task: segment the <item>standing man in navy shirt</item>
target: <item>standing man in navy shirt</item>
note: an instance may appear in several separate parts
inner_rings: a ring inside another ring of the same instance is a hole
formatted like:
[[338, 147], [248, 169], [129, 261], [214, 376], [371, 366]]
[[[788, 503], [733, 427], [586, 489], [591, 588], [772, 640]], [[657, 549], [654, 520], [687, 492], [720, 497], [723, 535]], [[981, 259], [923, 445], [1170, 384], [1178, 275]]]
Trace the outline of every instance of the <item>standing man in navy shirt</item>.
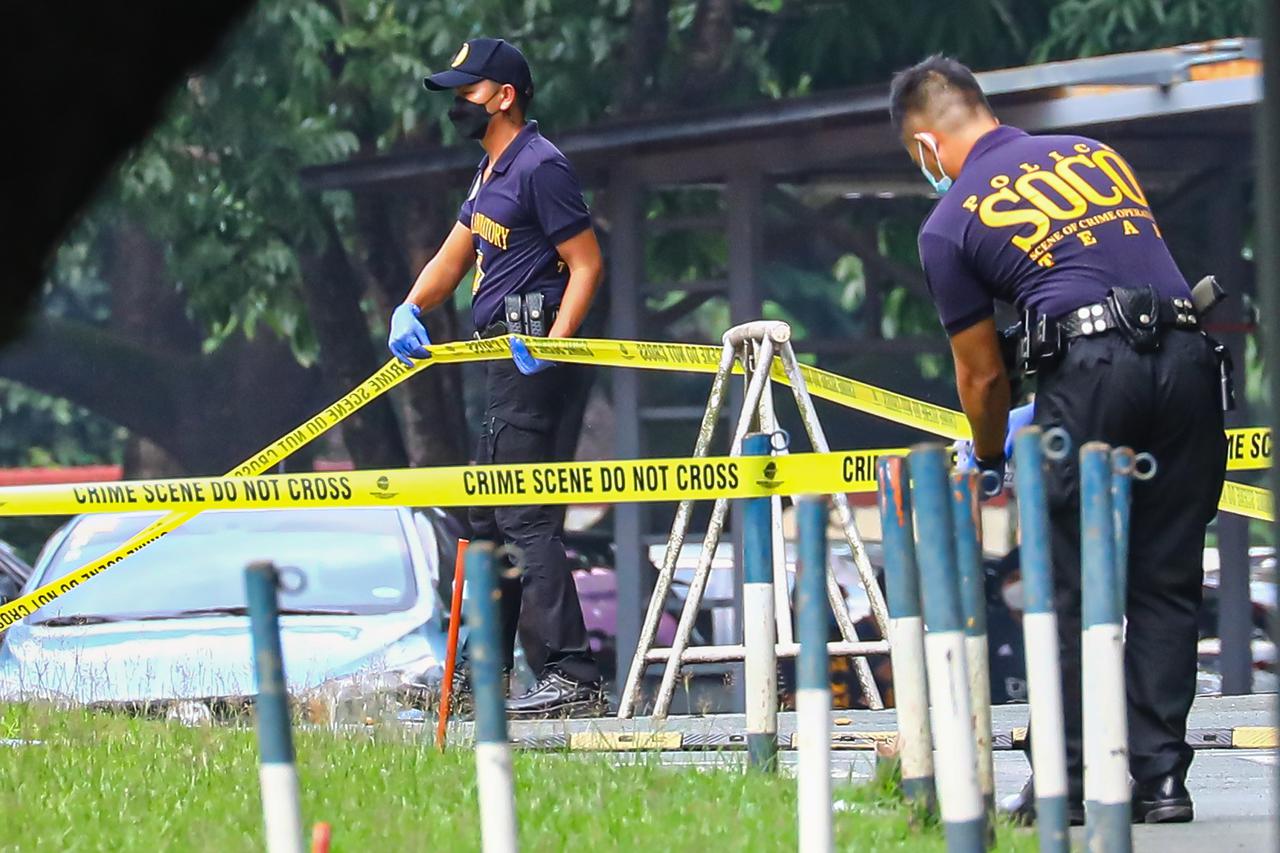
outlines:
[[[418, 316], [449, 299], [467, 271], [474, 267], [472, 316], [479, 338], [514, 333], [566, 338], [576, 333], [587, 314], [603, 274], [601, 253], [577, 176], [565, 157], [525, 116], [534, 89], [528, 64], [518, 49], [501, 39], [479, 38], [464, 43], [448, 69], [425, 79], [428, 90], [454, 90], [455, 99], [448, 115], [461, 136], [479, 141], [486, 150], [453, 229], [392, 316], [389, 347], [406, 365], [427, 356], [428, 335]], [[517, 630], [537, 682], [526, 694], [508, 701], [508, 711], [515, 717], [567, 712], [593, 706], [600, 697], [600, 674], [589, 647], [581, 609], [561, 538], [562, 517], [547, 506], [473, 508], [470, 515], [475, 537], [515, 546], [524, 557], [521, 578], [503, 581], [503, 611], [508, 673]], [[552, 462], [557, 425], [577, 387], [576, 368], [535, 359], [521, 341], [512, 341], [513, 360], [487, 363], [487, 401], [477, 456], [479, 464]]]
[[[1033, 423], [1066, 429], [1075, 449], [1091, 439], [1151, 452], [1159, 462], [1153, 481], [1135, 484], [1127, 591], [1126, 680], [1134, 818], [1150, 822], [1192, 820], [1193, 809], [1184, 781], [1193, 755], [1185, 742], [1186, 720], [1194, 695], [1205, 526], [1213, 518], [1223, 482], [1226, 454], [1223, 418], [1230, 366], [1200, 329], [1189, 287], [1170, 254], [1135, 173], [1118, 153], [1098, 141], [1074, 135], [1034, 136], [997, 122], [973, 73], [953, 60], [934, 56], [894, 77], [890, 113], [906, 149], [941, 197], [919, 232], [919, 249], [929, 288], [952, 344], [959, 397], [973, 431], [972, 457], [997, 485], [1003, 478], [1010, 414], [1010, 387], [993, 316], [994, 300], [1010, 303], [1024, 313], [1027, 353], [1023, 369], [1038, 376]], [[1082, 823], [1080, 520], [1076, 461], [1052, 465], [1049, 484], [1056, 608], [1059, 621], [1071, 818]], [[1035, 816], [1030, 782], [1014, 805], [1019, 818]]]

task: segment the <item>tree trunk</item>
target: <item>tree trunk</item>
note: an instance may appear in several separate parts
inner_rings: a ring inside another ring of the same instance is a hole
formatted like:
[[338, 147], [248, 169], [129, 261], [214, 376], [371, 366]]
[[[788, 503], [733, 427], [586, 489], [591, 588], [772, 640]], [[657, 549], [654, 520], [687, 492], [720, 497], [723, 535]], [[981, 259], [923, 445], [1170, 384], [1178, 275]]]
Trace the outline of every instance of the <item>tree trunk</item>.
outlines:
[[[364, 381], [383, 361], [373, 344], [366, 315], [361, 307], [356, 273], [350, 262], [333, 219], [321, 202], [316, 201], [317, 212], [326, 230], [325, 246], [317, 248], [296, 248], [307, 293], [307, 307], [312, 327], [321, 348], [320, 363], [322, 376], [329, 395], [336, 399]], [[362, 468], [404, 467], [408, 461], [402, 437], [389, 401], [383, 397], [368, 404], [342, 422], [343, 440], [355, 464]]]
[[[111, 329], [125, 339], [162, 347], [189, 359], [199, 357], [202, 337], [186, 315], [182, 301], [168, 276], [163, 248], [135, 223], [125, 221], [107, 230], [100, 240], [103, 276], [110, 284]], [[182, 464], [160, 444], [132, 431], [126, 440], [123, 458], [123, 475], [129, 479], [148, 479], [180, 476], [184, 473]]]
[[681, 83], [678, 99], [683, 105], [695, 105], [703, 103], [720, 90], [730, 69], [730, 53], [734, 33], [733, 0], [700, 0], [694, 18], [692, 40], [688, 53], [687, 70]]
[[[398, 217], [400, 222], [411, 221], [409, 226], [396, 228], [397, 212], [385, 195], [356, 194], [356, 220], [367, 249], [367, 267], [381, 317], [388, 318], [392, 310], [404, 300], [419, 270], [434, 249], [423, 246], [414, 251], [406, 247], [397, 237], [397, 233], [443, 235], [452, 223], [452, 217], [442, 215], [439, 204], [417, 205], [411, 214]], [[410, 464], [420, 467], [462, 464], [468, 460], [470, 441], [466, 423], [461, 381], [463, 366], [432, 367], [403, 385], [400, 397], [403, 428]], [[422, 317], [432, 341], [445, 342], [465, 337], [452, 303], [448, 302]]]
[[619, 86], [617, 101], [623, 112], [643, 110], [649, 95], [653, 92], [668, 36], [669, 0], [633, 0], [632, 5], [623, 77]]
[[28, 333], [0, 356], [0, 375], [45, 393], [68, 399], [154, 442], [190, 474], [220, 474], [305, 420], [323, 405], [316, 371], [299, 366], [286, 343], [263, 338], [251, 342], [241, 338], [231, 339], [214, 355], [198, 357], [175, 355], [157, 349], [145, 338], [136, 341], [84, 323], [46, 316], [31, 323]]

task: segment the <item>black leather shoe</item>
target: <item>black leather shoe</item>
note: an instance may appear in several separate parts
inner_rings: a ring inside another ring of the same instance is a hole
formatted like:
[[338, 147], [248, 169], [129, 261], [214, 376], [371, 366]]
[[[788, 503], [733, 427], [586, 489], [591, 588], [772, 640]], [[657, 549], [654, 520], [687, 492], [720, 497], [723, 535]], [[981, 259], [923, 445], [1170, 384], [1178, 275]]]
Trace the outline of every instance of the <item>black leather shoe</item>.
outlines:
[[536, 717], [567, 716], [577, 713], [603, 710], [604, 705], [600, 683], [577, 682], [554, 670], [549, 670], [522, 696], [510, 699], [505, 703], [508, 714], [513, 717]]
[[1178, 775], [1169, 774], [1157, 778], [1149, 782], [1134, 785], [1132, 797], [1132, 809], [1134, 823], [1166, 823], [1189, 822], [1193, 820], [1194, 812], [1192, 800], [1184, 783]]
[[[1036, 822], [1036, 807], [1034, 785], [1034, 777], [1030, 777], [1020, 792], [1004, 801], [1001, 809], [1013, 823], [1024, 826], [1033, 826]], [[1068, 821], [1071, 826], [1082, 826], [1086, 822], [1083, 801], [1068, 799]]]

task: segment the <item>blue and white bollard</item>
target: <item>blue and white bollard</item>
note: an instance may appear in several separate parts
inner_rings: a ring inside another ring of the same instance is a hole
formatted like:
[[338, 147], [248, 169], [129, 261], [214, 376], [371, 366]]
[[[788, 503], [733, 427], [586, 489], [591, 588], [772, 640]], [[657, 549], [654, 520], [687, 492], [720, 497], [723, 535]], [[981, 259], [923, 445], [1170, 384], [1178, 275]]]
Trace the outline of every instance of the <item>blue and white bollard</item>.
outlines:
[[923, 531], [916, 546], [921, 578], [926, 629], [925, 647], [934, 742], [941, 745], [936, 754], [937, 787], [941, 814], [949, 853], [971, 853], [986, 850], [986, 817], [978, 780], [976, 747], [972, 721], [959, 585], [957, 578], [948, 481], [949, 451], [941, 445], [928, 444], [913, 446], [909, 456], [916, 530]]
[[1029, 708], [1032, 732], [1031, 753], [1034, 775], [1037, 824], [1041, 853], [1069, 853], [1066, 757], [1058, 630], [1054, 606], [1049, 520], [1041, 429], [1027, 426], [1015, 435], [1015, 477], [1021, 538], [1020, 561], [1025, 602], [1023, 620]]
[[298, 782], [291, 731], [290, 713], [283, 666], [277, 595], [279, 580], [275, 565], [268, 561], [250, 563], [245, 573], [247, 607], [249, 615], [257, 693], [254, 705], [260, 754], [260, 780], [268, 853], [302, 853], [304, 847]]
[[798, 810], [798, 848], [803, 853], [826, 853], [833, 848], [830, 745], [831, 738], [829, 665], [827, 639], [829, 619], [826, 588], [828, 511], [825, 498], [808, 496], [797, 500], [799, 555], [796, 584], [797, 628], [800, 646], [797, 662], [796, 720], [799, 750], [797, 773]]
[[[977, 758], [978, 779], [988, 820], [995, 814], [991, 706], [990, 671], [988, 652], [986, 587], [980, 536], [980, 486], [977, 471], [953, 473], [951, 479], [951, 507], [965, 639], [966, 662]], [[987, 839], [994, 844], [994, 835]]]
[[1119, 614], [1123, 617], [1127, 607], [1127, 582], [1132, 491], [1132, 483], [1135, 471], [1136, 459], [1134, 451], [1130, 448], [1115, 448], [1111, 455], [1112, 468], [1111, 487], [1112, 514], [1115, 539], [1115, 554], [1116, 588]]
[[930, 729], [925, 653], [924, 622], [921, 613], [920, 579], [916, 563], [910, 492], [905, 459], [901, 457], [884, 457], [879, 460], [879, 496], [894, 690], [903, 794], [907, 799], [933, 810], [936, 805], [932, 739]]
[[498, 568], [493, 545], [487, 542], [473, 542], [468, 547], [466, 557], [466, 574], [469, 594], [468, 607], [468, 664], [470, 668], [475, 710], [475, 750], [483, 853], [512, 853], [518, 849], [512, 756], [508, 738], [505, 702], [502, 687], [502, 663], [499, 589], [496, 575]]
[[1086, 808], [1086, 846], [1097, 853], [1130, 853], [1132, 846], [1122, 616], [1117, 606], [1116, 542], [1112, 514], [1112, 454], [1109, 445], [1091, 441], [1080, 449], [1082, 602], [1082, 673], [1090, 688], [1083, 710], [1084, 776]]
[[[777, 737], [777, 687], [776, 628], [773, 575], [772, 497], [746, 499], [744, 515], [744, 551], [743, 630], [745, 651], [744, 680], [747, 741], [749, 767], [771, 771], [776, 768]], [[769, 456], [771, 449], [770, 437], [761, 432], [744, 436], [742, 451], [744, 456]]]

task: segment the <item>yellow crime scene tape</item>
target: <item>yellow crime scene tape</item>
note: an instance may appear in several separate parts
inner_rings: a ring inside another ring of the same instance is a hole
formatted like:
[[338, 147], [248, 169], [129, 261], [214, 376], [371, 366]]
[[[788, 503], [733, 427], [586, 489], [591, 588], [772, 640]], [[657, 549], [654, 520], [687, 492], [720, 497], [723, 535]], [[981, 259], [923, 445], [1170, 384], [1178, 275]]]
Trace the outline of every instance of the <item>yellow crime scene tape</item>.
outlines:
[[1219, 506], [1223, 510], [1250, 518], [1271, 522], [1275, 520], [1273, 494], [1267, 489], [1227, 480], [1224, 484]]
[[1272, 440], [1271, 429], [1266, 427], [1250, 427], [1227, 429], [1228, 447], [1227, 471], [1261, 470], [1270, 468], [1272, 463]]
[[[393, 359], [335, 403], [237, 466], [225, 478], [203, 478], [211, 495], [216, 480], [225, 493], [231, 493], [227, 481], [258, 477], [387, 391], [431, 365], [494, 360], [510, 357], [510, 337], [440, 344], [429, 347], [432, 357], [409, 368]], [[594, 339], [523, 338], [533, 356], [554, 361], [639, 369], [715, 373], [721, 358], [721, 346]], [[971, 436], [963, 413], [802, 364], [799, 369], [812, 396], [945, 438], [963, 439]], [[0, 631], [186, 523], [209, 504], [186, 500], [180, 484], [177, 493], [152, 494], [153, 503], [130, 503], [125, 509], [163, 508], [170, 511], [115, 550], [61, 578], [0, 607]], [[1255, 470], [1270, 466], [1270, 430], [1256, 428], [1229, 431], [1229, 470]], [[1256, 518], [1270, 518], [1270, 494], [1264, 490], [1233, 483], [1223, 492], [1222, 509]], [[822, 487], [828, 480], [803, 485], [808, 492], [874, 490], [874, 462], [866, 480], [856, 480], [828, 489]], [[891, 451], [862, 451], [831, 456], [870, 460]], [[280, 475], [311, 482], [314, 491], [331, 475]], [[341, 477], [389, 479], [392, 472], [353, 472]], [[629, 466], [655, 465], [654, 459], [606, 463], [632, 472]], [[774, 381], [790, 384], [778, 359], [770, 370]], [[0, 501], [17, 502], [18, 489], [0, 490]], [[698, 491], [697, 496], [747, 497], [721, 491]], [[87, 511], [72, 499], [75, 508], [40, 511], [49, 514]], [[831, 477], [831, 461], [819, 463], [819, 477]], [[334, 506], [332, 498], [313, 504], [294, 502], [288, 505]], [[441, 504], [441, 496], [433, 494], [420, 502]], [[414, 475], [453, 469], [413, 469]], [[550, 470], [570, 470], [576, 464], [550, 466]], [[669, 497], [631, 498], [626, 500], [664, 500]], [[512, 502], [514, 496], [504, 496], [493, 503]], [[235, 494], [249, 494], [243, 482]], [[100, 484], [101, 488], [122, 487], [117, 484]], [[812, 459], [824, 455], [794, 454]], [[197, 483], [198, 479], [165, 483]], [[288, 492], [288, 481], [279, 485]], [[469, 497], [471, 505], [482, 502]], [[38, 514], [33, 509], [20, 514]], [[581, 502], [566, 498], [563, 503]]]
[[0, 516], [58, 515], [168, 510], [192, 515], [207, 510], [426, 505], [444, 507], [497, 506], [525, 504], [585, 504], [742, 498], [809, 493], [871, 492], [876, 489], [876, 463], [881, 456], [906, 454], [905, 448], [751, 457], [666, 458], [559, 463], [411, 468], [342, 472], [166, 479], [14, 487], [0, 490]]

